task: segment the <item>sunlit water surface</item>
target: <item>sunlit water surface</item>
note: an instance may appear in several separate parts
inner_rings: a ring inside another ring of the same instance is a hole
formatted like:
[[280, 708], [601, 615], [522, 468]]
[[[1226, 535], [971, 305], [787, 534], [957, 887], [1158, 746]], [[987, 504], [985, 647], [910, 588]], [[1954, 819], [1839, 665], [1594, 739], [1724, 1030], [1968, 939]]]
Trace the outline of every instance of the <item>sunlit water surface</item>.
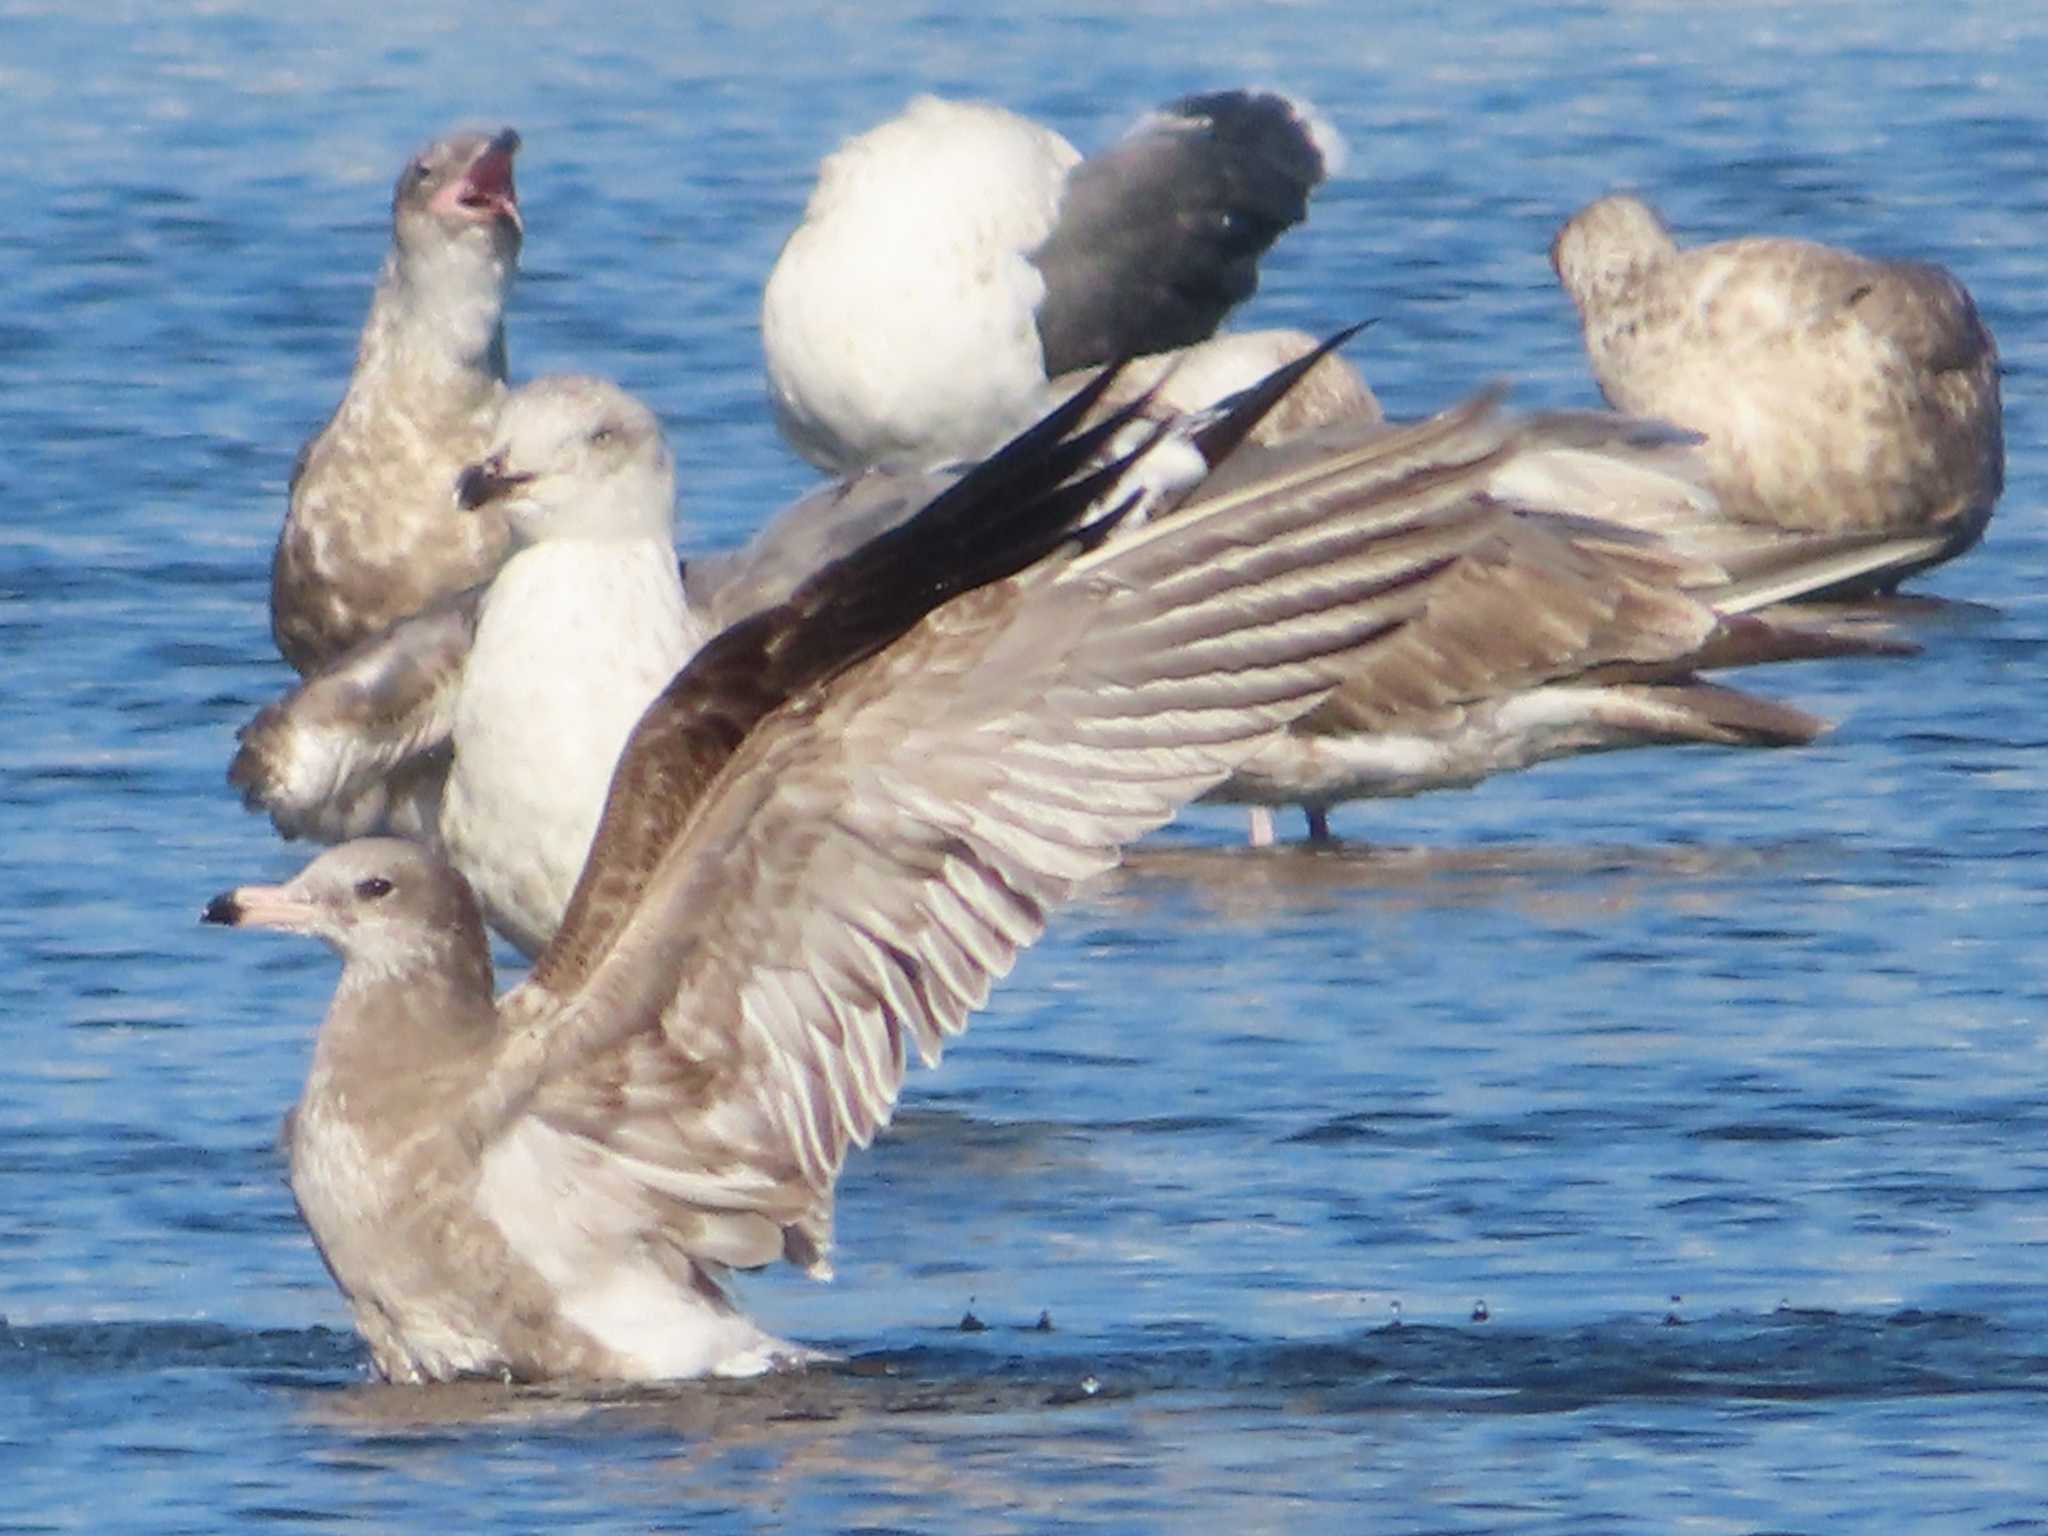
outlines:
[[[0, 2], [0, 83], [14, 118], [0, 165], [0, 623], [7, 666], [0, 727], [0, 1170], [0, 1529], [210, 1531], [249, 1524], [655, 1530], [2027, 1531], [2048, 1528], [2048, 1171], [2038, 702], [2048, 687], [2041, 419], [2046, 18], [2000, 0], [1921, 6], [1135, 4], [1014, 9], [755, 5], [719, 21], [676, 7], [420, 5], [381, 25], [304, 3], [80, 7]], [[1397, 414], [1509, 376], [1526, 402], [1593, 403], [1572, 320], [1544, 256], [1561, 218], [1617, 184], [1646, 190], [1690, 237], [1777, 230], [1949, 263], [1974, 290], [2006, 357], [2010, 488], [1984, 548], [1931, 580], [1916, 662], [1788, 668], [1768, 686], [1844, 723], [1808, 752], [1646, 754], [1563, 766], [1464, 795], [1346, 812], [1342, 855], [1246, 854], [1234, 814], [1191, 816], [1051, 930], [939, 1073], [914, 1076], [896, 1126], [842, 1183], [838, 1282], [763, 1277], [746, 1294], [776, 1328], [845, 1353], [843, 1370], [602, 1400], [493, 1387], [378, 1389], [289, 1203], [273, 1142], [335, 972], [325, 953], [197, 928], [204, 896], [299, 863], [221, 782], [234, 726], [284, 680], [265, 633], [266, 570], [293, 452], [338, 396], [403, 154], [452, 122], [516, 123], [530, 240], [512, 325], [515, 372], [608, 372], [655, 403], [674, 434], [693, 547], [729, 546], [807, 481], [766, 425], [754, 318], [759, 286], [824, 150], [924, 88], [993, 96], [1098, 145], [1155, 101], [1231, 81], [1275, 82], [1315, 98], [1352, 141], [1352, 168], [1273, 258], [1248, 322], [1377, 323], [1354, 352]]]

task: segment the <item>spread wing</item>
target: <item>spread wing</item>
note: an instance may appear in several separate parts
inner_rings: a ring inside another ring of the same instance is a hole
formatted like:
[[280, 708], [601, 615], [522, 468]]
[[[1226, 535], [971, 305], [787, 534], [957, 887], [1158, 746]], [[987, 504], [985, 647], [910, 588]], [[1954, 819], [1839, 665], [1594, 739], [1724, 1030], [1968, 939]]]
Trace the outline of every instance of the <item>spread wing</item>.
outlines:
[[[1526, 418], [1488, 480], [1488, 490], [1514, 513], [1436, 582], [1427, 610], [1390, 638], [1294, 728], [1300, 736], [1425, 732], [1453, 725], [1464, 709], [1557, 681], [1689, 682], [1699, 670], [1829, 655], [1887, 653], [1899, 649], [1883, 635], [1765, 620], [1738, 623], [1732, 618], [1784, 595], [1806, 595], [1828, 578], [1818, 563], [1781, 567], [1751, 583], [1752, 567], [1736, 562], [1753, 548], [1704, 486], [1694, 436], [1655, 422], [1608, 413], [1548, 412]], [[1312, 455], [1386, 429], [1362, 422], [1283, 446], [1278, 455]]]
[[382, 831], [417, 837], [430, 835], [446, 771], [455, 700], [475, 633], [484, 587], [478, 586], [446, 599], [344, 653], [264, 708], [241, 729], [228, 777], [250, 808], [265, 811], [283, 835], [334, 842]]
[[952, 600], [885, 649], [773, 711], [746, 739], [675, 834], [600, 955], [577, 965], [584, 925], [606, 926], [594, 903], [575, 904], [556, 944], [502, 1010], [508, 1040], [491, 1081], [469, 1108], [473, 1136], [558, 1137], [563, 1156], [598, 1150], [616, 1178], [639, 1189], [673, 1243], [717, 1263], [820, 1262], [829, 1240], [833, 1184], [846, 1153], [888, 1121], [910, 1055], [932, 1062], [1063, 899], [1314, 702], [1363, 654], [1422, 608], [1432, 583], [1498, 519], [1482, 485], [1505, 433], [1485, 402], [1302, 473], [1282, 474]]
[[[1468, 704], [1618, 661], [1657, 662], [1688, 654], [1714, 629], [1715, 614], [1690, 592], [1726, 580], [1718, 564], [1664, 536], [1716, 508], [1691, 455], [1692, 436], [1659, 423], [1608, 413], [1551, 412], [1522, 419], [1490, 469], [1486, 491], [1514, 512], [1436, 583], [1427, 610], [1372, 654], [1296, 730], [1317, 735], [1420, 729]], [[1223, 466], [1183, 509], [1189, 511], [1274, 463], [1311, 465], [1331, 454], [1388, 437], [1395, 429], [1368, 419], [1326, 427]], [[1610, 520], [1617, 512], [1655, 508], [1658, 527], [1640, 529]]]

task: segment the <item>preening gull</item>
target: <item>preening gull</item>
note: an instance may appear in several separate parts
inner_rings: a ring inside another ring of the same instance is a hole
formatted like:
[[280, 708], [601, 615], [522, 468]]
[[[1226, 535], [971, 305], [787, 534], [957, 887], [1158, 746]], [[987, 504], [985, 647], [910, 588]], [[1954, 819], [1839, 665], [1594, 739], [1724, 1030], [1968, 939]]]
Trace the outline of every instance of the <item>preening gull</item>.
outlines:
[[438, 600], [488, 579], [504, 556], [507, 532], [497, 511], [461, 521], [448, 516], [455, 475], [484, 452], [507, 385], [503, 317], [523, 233], [512, 175], [519, 136], [509, 128], [493, 133], [459, 132], [424, 147], [400, 172], [392, 199], [392, 246], [379, 275], [347, 390], [332, 417], [301, 451], [273, 564], [272, 629], [280, 653], [302, 676]]
[[557, 927], [588, 850], [620, 750], [643, 709], [712, 632], [686, 605], [675, 551], [673, 462], [653, 412], [611, 383], [574, 375], [531, 381], [507, 396], [488, 455], [462, 472], [443, 519], [503, 518], [515, 549], [486, 589], [442, 604], [357, 648], [265, 710], [247, 728], [230, 779], [267, 804], [284, 829], [336, 839], [383, 827], [386, 784], [434, 779], [437, 841], [474, 889], [489, 921], [529, 955], [537, 953]]
[[385, 1378], [408, 1383], [467, 1375], [633, 1380], [757, 1372], [803, 1355], [747, 1321], [726, 1291], [727, 1271], [785, 1261], [826, 1274], [837, 1173], [890, 1119], [911, 1053], [931, 1064], [1064, 899], [1375, 653], [1501, 515], [1483, 493], [1483, 466], [1516, 429], [1484, 400], [1370, 445], [1316, 498], [1276, 484], [1140, 523], [1128, 517], [1119, 464], [1089, 470], [1110, 429], [1073, 435], [1073, 405], [968, 474], [913, 519], [803, 581], [788, 600], [720, 632], [665, 689], [632, 732], [564, 924], [526, 980], [494, 1004], [482, 923], [462, 881], [425, 847], [386, 839], [343, 844], [281, 887], [230, 890], [205, 907], [207, 921], [312, 933], [340, 950], [344, 968], [287, 1135], [295, 1198]]
[[2003, 485], [2002, 416], [1995, 344], [1963, 285], [1939, 265], [1877, 260], [1803, 240], [1759, 236], [1681, 250], [1657, 214], [1638, 198], [1615, 194], [1588, 205], [1564, 225], [1552, 247], [1553, 266], [1579, 310], [1591, 366], [1608, 401], [1622, 411], [1658, 417], [1701, 432], [1714, 486], [1731, 521], [1696, 534], [1760, 592], [1787, 569], [1791, 584], [1815, 591], [1814, 572], [1832, 570], [1835, 595], [1888, 591], [1907, 575], [1961, 553], [1980, 539]]
[[761, 325], [770, 391], [780, 429], [803, 456], [839, 475], [878, 465], [918, 470], [983, 454], [1047, 407], [1049, 379], [1124, 358], [1176, 349], [1208, 337], [1229, 309], [1255, 291], [1258, 260], [1279, 235], [1306, 216], [1308, 197], [1341, 158], [1341, 140], [1311, 107], [1278, 94], [1236, 90], [1189, 96], [1149, 114], [1124, 139], [1085, 161], [1060, 135], [996, 106], [919, 96], [897, 117], [845, 143], [822, 163], [817, 186], [765, 285]]

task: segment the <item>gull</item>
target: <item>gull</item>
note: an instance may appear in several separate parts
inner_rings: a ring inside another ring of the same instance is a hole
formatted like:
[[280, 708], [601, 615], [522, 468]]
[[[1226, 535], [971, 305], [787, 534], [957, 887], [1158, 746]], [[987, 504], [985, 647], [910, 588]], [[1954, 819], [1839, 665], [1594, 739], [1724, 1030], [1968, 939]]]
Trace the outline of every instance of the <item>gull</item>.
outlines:
[[388, 826], [391, 786], [431, 790], [433, 838], [473, 888], [489, 921], [530, 956], [553, 934], [587, 853], [620, 750], [643, 709], [712, 632], [685, 601], [675, 550], [675, 471], [658, 419], [641, 403], [609, 381], [567, 374], [534, 380], [508, 395], [487, 454], [454, 479], [446, 523], [492, 517], [507, 527], [513, 550], [489, 585], [456, 595], [317, 673], [246, 727], [231, 780], [263, 789], [282, 827], [335, 840]]
[[1564, 225], [1552, 247], [1552, 264], [1582, 317], [1586, 349], [1602, 392], [1617, 410], [1661, 418], [1697, 431], [1727, 520], [1685, 533], [1765, 596], [1775, 581], [1806, 594], [1857, 595], [1889, 591], [1914, 572], [1961, 554], [1981, 538], [2003, 485], [2004, 455], [1997, 349], [1964, 286], [1939, 265], [1873, 259], [1806, 240], [1758, 237], [1680, 249], [1655, 211], [1636, 197], [1612, 194], [1583, 208]]
[[[1765, 663], [1914, 652], [1881, 627], [1759, 609], [1800, 589], [1743, 590], [1726, 567], [1673, 531], [1714, 525], [1719, 515], [1692, 437], [1655, 423], [1599, 413], [1552, 412], [1529, 418], [1520, 449], [1502, 457], [1489, 480], [1489, 493], [1516, 509], [1435, 586], [1430, 604], [1361, 671], [1204, 797], [1253, 807], [1253, 844], [1273, 841], [1272, 810], [1292, 806], [1305, 812], [1310, 843], [1330, 842], [1329, 810], [1346, 801], [1399, 797], [1474, 785], [1497, 775], [1583, 754], [1653, 746], [1791, 747], [1812, 743], [1831, 725], [1806, 711], [1705, 679], [1704, 674]], [[1291, 464], [1310, 484], [1319, 467], [1392, 430], [1378, 423], [1327, 426], [1223, 467], [1188, 504], [1227, 494], [1247, 466], [1270, 478]]]
[[482, 595], [474, 640], [453, 702], [452, 761], [438, 823], [441, 847], [476, 890], [488, 919], [526, 954], [537, 953], [554, 931], [585, 859], [620, 751], [645, 707], [712, 632], [685, 604], [675, 547], [675, 471], [658, 420], [645, 406], [606, 380], [564, 375], [535, 382], [509, 396], [492, 453], [459, 480], [458, 500], [468, 516], [503, 515], [517, 549]]
[[[1144, 117], [1125, 138], [1086, 160], [1061, 135], [995, 105], [919, 96], [898, 116], [848, 141], [824, 161], [801, 222], [782, 250], [763, 291], [762, 334], [771, 398], [781, 432], [803, 457], [833, 475], [879, 466], [915, 470], [983, 455], [1079, 383], [1078, 372], [1119, 359], [1174, 350], [1209, 337], [1228, 310], [1255, 291], [1258, 261], [1278, 236], [1306, 216], [1309, 194], [1341, 164], [1342, 141], [1312, 107], [1276, 93], [1233, 90], [1184, 97]], [[1285, 358], [1232, 375], [1247, 385]]]
[[316, 935], [344, 962], [286, 1138], [294, 1197], [383, 1377], [405, 1383], [469, 1376], [639, 1381], [768, 1370], [808, 1356], [749, 1320], [728, 1291], [730, 1272], [781, 1262], [827, 1274], [835, 1184], [850, 1148], [867, 1144], [890, 1119], [912, 1054], [931, 1065], [1060, 904], [1398, 633], [1464, 551], [1503, 515], [1483, 492], [1483, 467], [1517, 428], [1484, 399], [1370, 446], [1315, 497], [1279, 483], [1141, 521], [1123, 477], [1129, 459], [1088, 467], [1116, 424], [1074, 433], [1086, 398], [1065, 405], [899, 526], [803, 580], [790, 598], [727, 628], [696, 653], [634, 726], [563, 925], [523, 982], [495, 1000], [485, 930], [465, 882], [426, 846], [381, 838], [341, 844], [280, 887], [239, 887], [210, 901], [206, 921]]
[[288, 512], [273, 556], [272, 631], [280, 653], [302, 676], [440, 599], [488, 579], [504, 556], [507, 534], [498, 513], [455, 522], [447, 516], [456, 473], [483, 453], [506, 390], [504, 313], [523, 233], [512, 176], [519, 136], [508, 127], [495, 133], [460, 132], [430, 143], [407, 162], [393, 189], [391, 247], [380, 272], [346, 392], [330, 420], [302, 449], [291, 479]]

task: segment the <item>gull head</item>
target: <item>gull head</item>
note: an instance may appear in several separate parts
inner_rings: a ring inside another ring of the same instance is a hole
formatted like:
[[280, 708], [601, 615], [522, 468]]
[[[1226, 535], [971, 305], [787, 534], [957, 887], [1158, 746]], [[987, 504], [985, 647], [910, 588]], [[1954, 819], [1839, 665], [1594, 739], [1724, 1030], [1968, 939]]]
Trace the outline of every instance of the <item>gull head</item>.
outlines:
[[658, 420], [647, 407], [615, 384], [587, 376], [561, 375], [537, 379], [510, 394], [502, 407], [490, 454], [457, 477], [456, 500], [464, 510], [499, 507], [518, 539], [527, 544], [558, 538], [674, 541], [675, 470]]
[[1567, 292], [1579, 303], [1630, 282], [1637, 273], [1673, 256], [1677, 248], [1660, 216], [1644, 201], [1626, 194], [1613, 194], [1586, 205], [1561, 228], [1550, 249], [1551, 264]]
[[233, 927], [263, 928], [320, 938], [338, 951], [353, 968], [359, 961], [378, 971], [398, 975], [423, 964], [441, 964], [450, 953], [470, 958], [487, 951], [477, 903], [463, 877], [422, 845], [398, 839], [374, 838], [344, 843], [322, 854], [291, 880], [279, 886], [244, 885], [216, 895], [202, 910], [201, 922]]
[[507, 273], [516, 261], [524, 230], [513, 179], [513, 160], [522, 140], [509, 126], [494, 132], [462, 131], [434, 141], [417, 152], [400, 172], [393, 194], [394, 239], [401, 261], [416, 266], [434, 266], [452, 261], [473, 265], [480, 262]]

